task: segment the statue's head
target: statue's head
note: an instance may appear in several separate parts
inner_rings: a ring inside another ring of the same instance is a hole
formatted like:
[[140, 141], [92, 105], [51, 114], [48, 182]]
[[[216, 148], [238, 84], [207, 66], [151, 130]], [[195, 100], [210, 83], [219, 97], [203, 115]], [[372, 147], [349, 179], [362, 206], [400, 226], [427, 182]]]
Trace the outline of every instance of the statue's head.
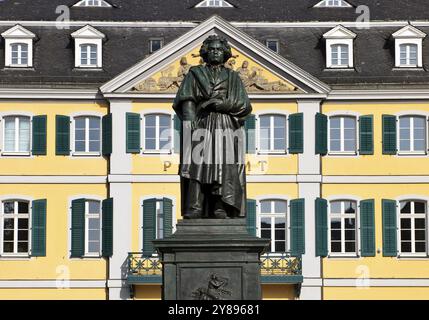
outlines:
[[223, 64], [229, 60], [232, 56], [231, 48], [225, 38], [222, 38], [216, 35], [211, 35], [204, 41], [202, 46], [200, 50], [200, 55], [205, 62], [210, 65], [218, 65]]
[[187, 58], [186, 57], [182, 57], [180, 60], [180, 64], [183, 65], [187, 65]]

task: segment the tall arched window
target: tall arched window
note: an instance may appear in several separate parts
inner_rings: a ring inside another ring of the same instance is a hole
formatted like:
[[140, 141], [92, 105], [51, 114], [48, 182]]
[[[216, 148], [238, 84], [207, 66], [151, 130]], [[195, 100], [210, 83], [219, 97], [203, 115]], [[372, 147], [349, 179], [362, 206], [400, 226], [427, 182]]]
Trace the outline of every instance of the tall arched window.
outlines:
[[426, 255], [427, 251], [427, 205], [426, 201], [416, 200], [406, 200], [404, 201], [400, 201], [400, 208], [399, 221], [400, 231], [399, 235], [400, 249], [401, 254], [405, 254]]
[[167, 152], [171, 151], [172, 147], [172, 120], [171, 115], [161, 114], [147, 114], [144, 118], [144, 151], [153, 152]]
[[23, 200], [14, 199], [10, 200], [6, 200], [1, 203], [0, 215], [1, 229], [1, 254], [28, 254], [29, 250], [30, 216], [30, 202]]
[[350, 254], [355, 255], [357, 252], [357, 205], [356, 201], [350, 200], [338, 200], [330, 202], [329, 223], [330, 231], [329, 235], [330, 239], [330, 252], [332, 255], [341, 254]]

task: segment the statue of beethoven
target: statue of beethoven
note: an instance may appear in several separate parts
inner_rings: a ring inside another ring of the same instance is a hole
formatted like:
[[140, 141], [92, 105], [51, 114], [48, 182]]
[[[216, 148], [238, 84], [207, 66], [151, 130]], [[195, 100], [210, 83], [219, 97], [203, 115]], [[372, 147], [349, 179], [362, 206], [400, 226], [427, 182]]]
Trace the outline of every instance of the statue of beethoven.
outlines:
[[238, 73], [224, 66], [232, 55], [231, 49], [226, 40], [216, 35], [211, 35], [205, 40], [200, 50], [200, 55], [206, 64], [191, 67], [182, 82], [174, 101], [173, 108], [182, 122], [183, 128], [181, 136], [181, 160], [179, 171], [181, 178], [182, 215], [186, 219], [209, 218], [229, 218], [246, 217], [246, 193], [244, 132], [243, 126], [246, 116], [250, 114], [252, 109], [247, 93]]

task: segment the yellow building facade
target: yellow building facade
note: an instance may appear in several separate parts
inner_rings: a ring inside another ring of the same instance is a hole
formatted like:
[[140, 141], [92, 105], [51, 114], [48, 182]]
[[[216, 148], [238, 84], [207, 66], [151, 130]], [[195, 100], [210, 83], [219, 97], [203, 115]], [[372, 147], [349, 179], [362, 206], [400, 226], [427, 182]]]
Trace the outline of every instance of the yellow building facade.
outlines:
[[170, 235], [181, 216], [178, 140], [179, 130], [172, 103], [181, 80], [180, 69], [199, 64], [198, 50], [207, 35], [218, 34], [227, 38], [233, 50], [234, 60], [228, 67], [244, 74], [253, 109], [251, 119], [246, 123], [247, 145], [246, 163], [249, 232], [271, 240], [266, 253], [261, 256], [262, 299], [316, 300], [361, 299], [429, 299], [428, 224], [429, 187], [428, 144], [429, 96], [424, 89], [370, 90], [334, 89], [260, 43], [232, 24], [216, 16], [205, 21], [108, 81], [96, 91], [55, 89], [48, 91], [29, 89], [16, 92], [6, 88], [0, 90], [0, 198], [1, 204], [0, 299], [161, 299], [162, 267], [150, 240]]

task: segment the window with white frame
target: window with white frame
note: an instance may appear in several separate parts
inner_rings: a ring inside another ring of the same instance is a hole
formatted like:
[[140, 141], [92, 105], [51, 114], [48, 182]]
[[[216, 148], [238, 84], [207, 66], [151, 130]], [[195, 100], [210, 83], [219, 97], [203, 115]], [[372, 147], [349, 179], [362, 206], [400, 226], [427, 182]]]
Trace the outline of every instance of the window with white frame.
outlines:
[[315, 7], [352, 7], [350, 4], [343, 0], [324, 0], [315, 5]]
[[266, 40], [266, 46], [273, 51], [277, 53], [279, 52], [279, 41], [274, 39], [270, 39]]
[[100, 201], [92, 200], [87, 200], [85, 203], [85, 239], [87, 239], [85, 242], [85, 255], [94, 255], [99, 256], [101, 253], [101, 244], [102, 238], [101, 232], [102, 228], [101, 207]]
[[11, 46], [11, 66], [28, 66], [28, 53], [29, 55], [28, 48], [28, 44], [22, 43], [13, 43], [9, 46]]
[[159, 38], [160, 39], [150, 39], [149, 43], [150, 49], [150, 53], [152, 53], [162, 48], [163, 44], [163, 39]]
[[399, 68], [420, 68], [423, 66], [422, 45], [423, 40], [427, 34], [409, 24], [392, 34], [395, 44], [395, 66]]
[[333, 153], [355, 153], [357, 149], [357, 133], [356, 118], [348, 116], [333, 116], [329, 118], [329, 151]]
[[156, 201], [156, 229], [155, 227], [156, 233], [156, 239], [163, 239], [164, 237], [164, 215], [163, 200], [161, 199]]
[[1, 253], [6, 255], [8, 254], [15, 255], [19, 254], [28, 255], [29, 251], [30, 227], [29, 229], [30, 221], [29, 223], [30, 211], [30, 205], [28, 201], [16, 200], [6, 200], [2, 202], [1, 209], [1, 241], [2, 247]]
[[197, 7], [233, 7], [231, 4], [224, 0], [205, 0], [194, 6]]
[[81, 66], [84, 67], [97, 67], [98, 65], [98, 60], [97, 45], [95, 44], [81, 44], [80, 46], [81, 62]]
[[170, 115], [158, 114], [148, 114], [144, 116], [144, 151], [152, 151], [159, 152], [161, 151], [170, 152], [172, 148], [172, 120]]
[[333, 255], [338, 254], [355, 255], [357, 252], [357, 224], [356, 220], [357, 214], [357, 205], [356, 201], [346, 200], [339, 201], [331, 201], [330, 204], [329, 223], [330, 229], [329, 236], [330, 234], [330, 253]]
[[399, 46], [400, 52], [400, 65], [403, 66], [416, 67], [418, 62], [418, 48], [417, 44], [402, 44]]
[[266, 114], [268, 115], [259, 115], [259, 152], [277, 152], [286, 153], [286, 115]]
[[14, 153], [30, 153], [30, 117], [24, 116], [7, 116], [3, 118], [4, 122], [4, 145], [3, 143], [5, 153], [9, 152]]
[[74, 6], [81, 7], [111, 7], [111, 5], [107, 2], [103, 0], [82, 0], [75, 4]]
[[326, 68], [353, 68], [354, 64], [353, 54], [353, 50], [354, 40], [357, 36], [355, 33], [341, 25], [339, 25], [324, 34], [323, 37], [326, 43]]
[[426, 125], [427, 121], [425, 117], [419, 116], [400, 116], [399, 119], [399, 152], [424, 153], [426, 152]]
[[426, 255], [427, 249], [427, 222], [426, 218], [427, 214], [427, 204], [425, 201], [413, 200], [407, 200], [405, 201], [400, 201], [400, 213], [399, 220], [400, 230], [399, 237], [401, 254]]
[[105, 35], [91, 26], [87, 24], [86, 26], [72, 33], [71, 35], [74, 40], [75, 52], [75, 67], [79, 68], [98, 69], [102, 68], [102, 43]]
[[0, 34], [4, 38], [5, 58], [5, 67], [15, 68], [32, 67], [33, 65], [33, 40], [36, 36], [35, 34], [20, 25], [16, 25]]
[[287, 202], [284, 200], [278, 200], [272, 199], [270, 200], [261, 200], [260, 203], [259, 228], [258, 232], [260, 237], [271, 240], [270, 245], [270, 252], [278, 252], [276, 253], [286, 252], [287, 248], [287, 227], [286, 223], [287, 211]]
[[349, 65], [349, 46], [346, 44], [334, 44], [332, 45], [331, 46], [331, 67], [348, 67]]
[[80, 116], [74, 118], [75, 129], [74, 132], [74, 140], [75, 152], [80, 153], [99, 153], [101, 149], [101, 121], [99, 117], [93, 116]]

